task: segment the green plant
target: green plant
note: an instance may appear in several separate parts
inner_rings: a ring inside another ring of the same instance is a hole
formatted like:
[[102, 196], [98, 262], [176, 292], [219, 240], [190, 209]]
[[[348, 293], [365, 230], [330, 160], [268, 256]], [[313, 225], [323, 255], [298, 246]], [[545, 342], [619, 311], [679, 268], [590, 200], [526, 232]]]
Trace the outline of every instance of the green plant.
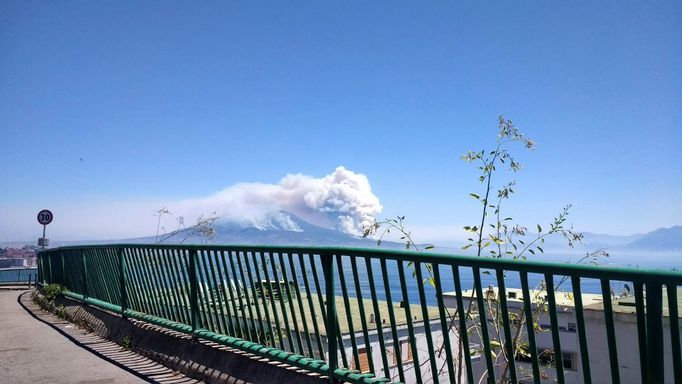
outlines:
[[59, 305], [55, 310], [55, 314], [60, 318], [64, 320], [69, 320], [69, 316], [65, 306], [63, 305]]
[[536, 225], [537, 232], [528, 239], [531, 234], [527, 228], [513, 223], [513, 217], [505, 217], [502, 213], [503, 204], [515, 192], [516, 180], [505, 182], [495, 191], [494, 179], [498, 172], [498, 167], [503, 164], [508, 166], [507, 170], [514, 173], [522, 169], [522, 165], [514, 159], [508, 150], [508, 146], [515, 143], [522, 144], [525, 149], [533, 150], [535, 146], [535, 142], [524, 134], [509, 120], [499, 116], [498, 125], [498, 133], [495, 150], [490, 151], [482, 150], [477, 152], [469, 151], [460, 158], [466, 162], [476, 164], [479, 171], [478, 181], [486, 186], [481, 193], [472, 193], [468, 195], [478, 201], [481, 205], [480, 223], [462, 228], [473, 235], [462, 249], [474, 248], [479, 257], [486, 251], [493, 257], [512, 257], [516, 259], [526, 259], [526, 253], [532, 254], [545, 252], [541, 246], [547, 237], [557, 234], [561, 235], [567, 240], [570, 247], [582, 241], [583, 235], [570, 228], [564, 227], [571, 205], [567, 205], [553, 220], [544, 232], [540, 224]]
[[[581, 242], [584, 236], [566, 225], [571, 206], [567, 205], [544, 229], [540, 224], [535, 225], [537, 232], [532, 232], [522, 225], [514, 224], [514, 218], [503, 215], [503, 207], [511, 195], [515, 193], [516, 180], [499, 183], [496, 188], [497, 178], [502, 170], [513, 173], [522, 169], [522, 165], [516, 161], [509, 151], [510, 146], [517, 144], [528, 150], [534, 149], [536, 143], [522, 132], [509, 120], [499, 116], [498, 123], [498, 133], [494, 149], [490, 150], [469, 151], [460, 157], [463, 161], [476, 165], [479, 172], [477, 179], [483, 187], [482, 191], [473, 192], [468, 195], [482, 205], [480, 217], [474, 225], [463, 226], [464, 231], [471, 234], [462, 250], [473, 249], [478, 257], [485, 256], [498, 258], [507, 257], [517, 260], [525, 260], [528, 254], [544, 253], [543, 244], [548, 237], [559, 235], [565, 238], [569, 247]], [[526, 317], [524, 312], [509, 314], [514, 320], [513, 336], [514, 356], [507, 356], [505, 342], [501, 336], [502, 319], [500, 305], [496, 297], [490, 295], [486, 299], [486, 318], [495, 320], [491, 322], [493, 331], [490, 340], [496, 367], [501, 367], [502, 373], [498, 379], [498, 383], [508, 383], [509, 366], [516, 356], [528, 353], [523, 349], [526, 325]], [[413, 238], [411, 231], [405, 226], [405, 216], [399, 216], [374, 223], [364, 230], [364, 236], [376, 235], [378, 246], [392, 230], [399, 233], [400, 239], [405, 242], [406, 249], [418, 252], [432, 248], [432, 246], [419, 247]], [[475, 334], [481, 339], [479, 315], [472, 292], [465, 315], [468, 324], [467, 329], [459, 329], [458, 314], [452, 313], [446, 308], [447, 314], [450, 318], [450, 330], [458, 334], [465, 332], [470, 335]], [[536, 294], [532, 299], [536, 305], [532, 317], [535, 325], [547, 308], [545, 295]], [[603, 249], [586, 254], [578, 263], [589, 261], [594, 263], [599, 256], [609, 256]], [[464, 348], [459, 347], [458, 353], [457, 377], [461, 377]], [[435, 280], [429, 265], [427, 264], [428, 277], [420, 283], [435, 285]], [[529, 372], [522, 372], [519, 379], [530, 378]], [[560, 289], [566, 277], [555, 286], [555, 290]], [[438, 350], [443, 351], [444, 345], [440, 345]]]
[[214, 240], [216, 232], [214, 225], [219, 218], [214, 211], [209, 215], [202, 214], [196, 219], [196, 223], [188, 227], [185, 223], [184, 217], [180, 216], [176, 218], [177, 224], [177, 229], [168, 233], [162, 224], [162, 218], [167, 215], [172, 217], [173, 213], [168, 208], [164, 207], [154, 212], [154, 216], [157, 217], [157, 226], [155, 238], [155, 243], [159, 244], [174, 237], [176, 243], [182, 243], [191, 238], [197, 237], [203, 242], [209, 242]]
[[[528, 254], [544, 253], [543, 244], [547, 238], [556, 235], [564, 237], [569, 247], [581, 242], [584, 235], [565, 225], [572, 205], [568, 205], [544, 228], [538, 223], [532, 232], [520, 224], [514, 224], [514, 219], [503, 214], [503, 205], [514, 192], [516, 184], [515, 180], [505, 182], [496, 188], [494, 182], [500, 165], [506, 165], [509, 172], [514, 173], [522, 169], [522, 165], [514, 159], [508, 150], [508, 146], [519, 143], [526, 149], [532, 150], [535, 145], [534, 141], [522, 133], [510, 120], [500, 117], [498, 121], [498, 133], [495, 150], [489, 151], [482, 150], [477, 152], [469, 151], [460, 157], [465, 161], [477, 165], [479, 183], [486, 185], [481, 193], [470, 193], [470, 196], [481, 204], [480, 223], [462, 228], [472, 235], [463, 249], [473, 248], [478, 256], [504, 257], [525, 260]], [[513, 356], [507, 356], [505, 342], [501, 335], [502, 320], [500, 304], [495, 296], [486, 298], [487, 318], [496, 320], [492, 324], [493, 331], [491, 341], [497, 367], [502, 367], [502, 373], [498, 379], [499, 384], [509, 382], [509, 366], [517, 354], [525, 354], [522, 346], [525, 339], [526, 319], [524, 311], [513, 315], [516, 321], [512, 331]], [[547, 300], [544, 295], [535, 294], [532, 300], [536, 305], [531, 317], [535, 326], [541, 316], [547, 312]], [[467, 331], [475, 333], [480, 337], [480, 322], [477, 321], [479, 308], [473, 309], [474, 300], [472, 295], [466, 314], [472, 325]], [[604, 250], [598, 250], [587, 254], [576, 263], [593, 262], [600, 256], [609, 256]], [[555, 291], [559, 291], [566, 280], [565, 276], [555, 287]], [[520, 372], [520, 379], [530, 378], [530, 372]], [[544, 282], [541, 282], [536, 292], [544, 290]]]
[[125, 349], [130, 349], [132, 344], [132, 340], [130, 336], [128, 335], [124, 335], [120, 340], [119, 344]]
[[46, 298], [37, 291], [35, 289], [31, 294], [32, 301], [40, 307], [41, 309], [46, 310], [48, 309], [48, 302]]
[[58, 284], [50, 284], [44, 288], [44, 295], [46, 299], [50, 302], [53, 302], [58, 295], [65, 291], [65, 288]]

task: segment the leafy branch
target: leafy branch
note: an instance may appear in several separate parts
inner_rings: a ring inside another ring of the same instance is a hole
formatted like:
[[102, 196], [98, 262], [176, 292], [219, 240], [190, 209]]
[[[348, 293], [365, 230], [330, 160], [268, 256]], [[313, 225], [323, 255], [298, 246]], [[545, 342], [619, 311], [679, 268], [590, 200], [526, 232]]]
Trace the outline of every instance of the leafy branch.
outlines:
[[[525, 227], [515, 223], [513, 218], [502, 215], [504, 203], [515, 193], [516, 181], [512, 180], [495, 187], [502, 166], [506, 167], [506, 171], [514, 173], [522, 169], [522, 165], [510, 154], [509, 149], [515, 143], [530, 151], [535, 148], [535, 142], [519, 130], [512, 121], [499, 116], [498, 123], [498, 133], [494, 150], [469, 151], [460, 157], [466, 162], [476, 164], [479, 172], [478, 181], [485, 186], [482, 192], [468, 194], [481, 204], [480, 219], [475, 225], [463, 226], [464, 231], [471, 234], [462, 250], [474, 248], [478, 257], [486, 255], [498, 258], [507, 257], [517, 260], [526, 260], [527, 254], [534, 255], [544, 252], [544, 244], [546, 239], [553, 236], [562, 236], [570, 248], [582, 242], [584, 236], [566, 224], [572, 205], [566, 205], [562, 211], [544, 228], [538, 223], [533, 233]], [[492, 334], [490, 338], [496, 367], [502, 367], [502, 375], [497, 382], [506, 383], [510, 365], [517, 355], [527, 355], [523, 338], [528, 336], [524, 331], [526, 327], [526, 317], [523, 310], [519, 313], [508, 313], [514, 324], [512, 345], [513, 355], [509, 356], [501, 333], [502, 319], [499, 298], [494, 295], [486, 297], [487, 308], [478, 309], [474, 303], [474, 290], [472, 290], [467, 309], [464, 316], [467, 321], [466, 329], [459, 329], [458, 313], [451, 313], [447, 310], [449, 321], [448, 332], [475, 334], [481, 339], [481, 330], [479, 311], [488, 312], [489, 319], [494, 319], [493, 328], [497, 337]], [[405, 226], [405, 215], [373, 223], [364, 230], [364, 237], [375, 236], [378, 246], [391, 231], [397, 232], [407, 249], [419, 252], [433, 247], [420, 248], [414, 240], [411, 231]], [[535, 292], [533, 301], [536, 305], [531, 316], [535, 333], [543, 331], [537, 323], [539, 319], [547, 310], [547, 297], [540, 298], [540, 292], [544, 289], [542, 284]], [[598, 250], [587, 254], [576, 263], [595, 262], [600, 257], [609, 255], [605, 250]], [[462, 353], [471, 353], [468, 346], [461, 345], [458, 349], [458, 358], [457, 377], [462, 377]], [[428, 281], [433, 285], [437, 284], [433, 277], [431, 264], [425, 264], [431, 278], [422, 281], [424, 285]], [[564, 276], [554, 288], [555, 293], [559, 291], [568, 278]], [[443, 352], [444, 344], [438, 347], [438, 356]], [[445, 368], [444, 362], [439, 371]], [[481, 379], [488, 376], [484, 374]]]
[[197, 237], [205, 241], [214, 241], [216, 234], [215, 223], [219, 218], [214, 211], [208, 216], [202, 214], [197, 218], [195, 224], [188, 227], [185, 223], [184, 216], [179, 216], [176, 218], [177, 228], [173, 231], [166, 233], [165, 227], [161, 225], [163, 217], [167, 215], [173, 215], [168, 208], [163, 207], [154, 213], [157, 218], [157, 229], [155, 237], [155, 244], [159, 244], [172, 238], [176, 238], [178, 243], [183, 243], [190, 238]]

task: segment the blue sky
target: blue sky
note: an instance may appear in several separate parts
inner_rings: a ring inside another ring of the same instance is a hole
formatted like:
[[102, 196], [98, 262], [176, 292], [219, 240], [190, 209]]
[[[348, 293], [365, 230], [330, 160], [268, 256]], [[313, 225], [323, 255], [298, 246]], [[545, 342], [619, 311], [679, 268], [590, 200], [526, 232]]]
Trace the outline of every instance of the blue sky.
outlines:
[[518, 180], [518, 194], [509, 203], [509, 213], [523, 224], [545, 223], [566, 204], [573, 204], [571, 221], [578, 230], [625, 235], [682, 223], [682, 21], [682, 2], [587, 2], [557, 3], [381, 2], [60, 2], [2, 1], [0, 11], [0, 240], [33, 239], [41, 231], [34, 216], [42, 207], [55, 209], [52, 237], [67, 238], [119, 237], [154, 232], [152, 210], [175, 202], [204, 197], [241, 182], [277, 184], [286, 174], [299, 173], [321, 178], [341, 166], [367, 177], [384, 210], [378, 217], [404, 215], [421, 240], [440, 240], [455, 236], [458, 227], [476, 222], [478, 206], [466, 195], [480, 190], [475, 170], [458, 159], [467, 150], [489, 148], [494, 144], [498, 114], [509, 118], [538, 143], [535, 152], [516, 150], [526, 169], [512, 177]]

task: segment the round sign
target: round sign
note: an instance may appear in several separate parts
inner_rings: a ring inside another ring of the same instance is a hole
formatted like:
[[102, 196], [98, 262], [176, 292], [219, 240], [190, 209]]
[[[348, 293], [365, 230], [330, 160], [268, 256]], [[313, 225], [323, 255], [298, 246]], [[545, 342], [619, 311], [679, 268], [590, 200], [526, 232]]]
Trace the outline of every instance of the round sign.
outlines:
[[44, 209], [46, 210], [42, 210], [38, 213], [37, 218], [38, 222], [43, 225], [47, 225], [51, 223], [53, 219], [53, 215], [51, 211]]

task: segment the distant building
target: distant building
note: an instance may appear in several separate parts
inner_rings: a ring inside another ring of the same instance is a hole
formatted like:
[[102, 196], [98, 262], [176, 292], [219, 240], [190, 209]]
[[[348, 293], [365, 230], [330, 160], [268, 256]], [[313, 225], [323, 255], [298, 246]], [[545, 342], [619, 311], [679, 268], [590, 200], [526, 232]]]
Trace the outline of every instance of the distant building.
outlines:
[[[343, 296], [335, 296], [339, 331], [341, 335], [342, 352], [338, 355], [338, 365], [344, 367], [342, 353], [350, 369], [368, 373], [374, 366], [374, 374], [379, 377], [387, 377], [394, 381], [399, 381], [399, 364], [404, 373], [405, 382], [410, 383], [416, 382], [414, 363], [418, 358], [421, 377], [432, 378], [426, 334], [427, 327], [431, 328], [434, 349], [443, 344], [443, 338], [438, 307], [426, 307], [430, 321], [428, 325], [424, 321], [421, 305], [410, 305], [414, 338], [416, 343], [417, 359], [412, 348], [404, 303], [395, 301], [392, 306], [396, 330], [396, 338], [392, 334], [388, 302], [377, 300], [378, 313], [375, 312], [372, 300], [363, 298], [362, 302], [369, 339], [365, 339], [360, 312], [360, 302], [357, 298], [349, 297], [346, 305]], [[292, 343], [296, 345], [300, 336], [305, 355], [313, 357], [307, 345], [305, 324], [315, 355], [321, 348], [328, 359], [329, 345], [321, 303], [325, 302], [327, 298], [301, 291], [303, 307], [299, 307], [296, 300], [282, 300], [274, 295], [268, 299], [268, 308], [272, 333], [276, 341], [269, 341], [269, 345], [279, 344], [277, 337], [277, 327], [282, 332], [285, 344]], [[250, 298], [251, 314], [247, 307], [240, 309], [241, 315], [239, 321], [244, 328], [259, 311], [265, 318], [265, 307], [259, 293], [258, 299]], [[448, 382], [448, 374], [445, 353], [436, 353], [436, 360], [440, 382]], [[224, 282], [225, 290], [240, 291], [241, 287]], [[291, 333], [287, 336], [283, 318], [286, 312]], [[354, 361], [353, 346], [353, 338], [357, 347], [359, 364]], [[319, 328], [321, 347], [316, 339], [315, 326]], [[388, 372], [384, 371], [383, 356], [388, 361]], [[292, 313], [296, 314], [297, 334], [293, 324]], [[274, 322], [274, 307], [281, 323]], [[457, 345], [454, 334], [450, 333], [452, 345]], [[383, 329], [380, 335], [378, 331], [379, 325]], [[312, 316], [310, 302], [315, 313]], [[208, 288], [202, 287], [200, 292]], [[284, 304], [284, 311], [280, 308]]]
[[31, 246], [25, 246], [21, 248], [4, 248], [0, 254], [0, 268], [17, 268], [15, 267], [32, 268], [37, 267], [37, 259], [36, 248]]
[[[551, 366], [555, 361], [563, 364], [566, 383], [583, 383], [583, 374], [573, 298], [568, 292], [556, 292], [557, 316], [562, 354], [560, 359], [551, 356], [553, 345], [549, 315], [544, 311], [538, 318], [538, 326], [541, 330], [535, 332], [536, 345], [541, 367], [543, 382], [552, 383], [556, 381], [555, 368]], [[625, 296], [612, 299], [615, 334], [620, 335], [632, 335], [628, 337], [617, 337], [617, 351], [621, 383], [641, 383], [638, 339], [634, 297]], [[582, 298], [586, 332], [589, 350], [590, 368], [593, 383], [611, 383], [610, 363], [605, 324], [602, 294], [583, 294]], [[472, 362], [474, 374], [477, 379], [486, 373], [486, 361], [478, 347], [480, 342], [475, 333], [469, 336], [470, 342], [477, 349], [470, 351], [476, 357]], [[520, 314], [523, 306], [522, 290], [506, 288], [507, 302], [510, 314]], [[664, 303], [664, 314], [663, 325], [665, 366], [671, 367], [670, 324], [667, 307]], [[520, 384], [533, 383], [530, 359], [517, 356], [516, 365]], [[465, 289], [461, 294], [466, 309], [473, 298], [475, 309], [477, 297], [474, 291]], [[456, 296], [455, 292], [443, 293], [445, 306], [457, 309]], [[546, 298], [546, 290], [530, 290], [531, 301], [540, 302]], [[483, 294], [496, 301], [499, 294], [497, 287], [490, 286]], [[499, 336], [494, 327], [488, 326], [492, 338], [504, 340], [504, 333], [501, 325]], [[671, 369], [666, 369], [665, 383], [674, 383]], [[522, 342], [527, 342], [525, 323], [522, 328]], [[511, 319], [512, 333], [518, 323], [517, 319]], [[503, 367], [499, 367], [496, 377], [502, 374]], [[682, 290], [677, 298], [682, 298]], [[533, 311], [538, 307], [533, 303]], [[667, 303], [665, 295], [662, 302]]]
[[[396, 347], [390, 325], [387, 301], [378, 301], [379, 314], [374, 313], [372, 301], [368, 299], [363, 299], [363, 305], [365, 310], [369, 337], [369, 343], [365, 340], [362, 330], [359, 326], [361, 319], [359, 313], [359, 301], [355, 299], [349, 299], [349, 306], [355, 328], [353, 329], [360, 357], [360, 367], [350, 364], [352, 369], [356, 369], [363, 373], [369, 372], [369, 358], [373, 362], [375, 376], [391, 378], [391, 381], [399, 381], [399, 374], [398, 365], [400, 361], [404, 374], [406, 383], [416, 382], [414, 365], [415, 361], [413, 349], [410, 340], [404, 304], [400, 302], [393, 303], [393, 307], [398, 343]], [[421, 305], [410, 305], [410, 310], [412, 317], [412, 326], [416, 344], [417, 358], [420, 364], [420, 374], [427, 382], [431, 381], [432, 375], [426, 334], [426, 330], [430, 328], [434, 350], [443, 345], [443, 333], [441, 327], [438, 307], [427, 306], [427, 313], [429, 317], [429, 325], [424, 322]], [[346, 317], [343, 298], [337, 296], [337, 310], [344, 348], [348, 357], [349, 363], [353, 360], [351, 334]], [[436, 365], [439, 371], [439, 382], [448, 382], [447, 362], [445, 353], [436, 353]], [[384, 372], [382, 357], [385, 353], [390, 368], [388, 372]], [[382, 333], [378, 334], [377, 319], [381, 320]], [[456, 346], [458, 341], [453, 339], [454, 334], [450, 333], [452, 346]], [[378, 338], [383, 338], [384, 344], [383, 350]], [[395, 355], [399, 353], [400, 359]]]

